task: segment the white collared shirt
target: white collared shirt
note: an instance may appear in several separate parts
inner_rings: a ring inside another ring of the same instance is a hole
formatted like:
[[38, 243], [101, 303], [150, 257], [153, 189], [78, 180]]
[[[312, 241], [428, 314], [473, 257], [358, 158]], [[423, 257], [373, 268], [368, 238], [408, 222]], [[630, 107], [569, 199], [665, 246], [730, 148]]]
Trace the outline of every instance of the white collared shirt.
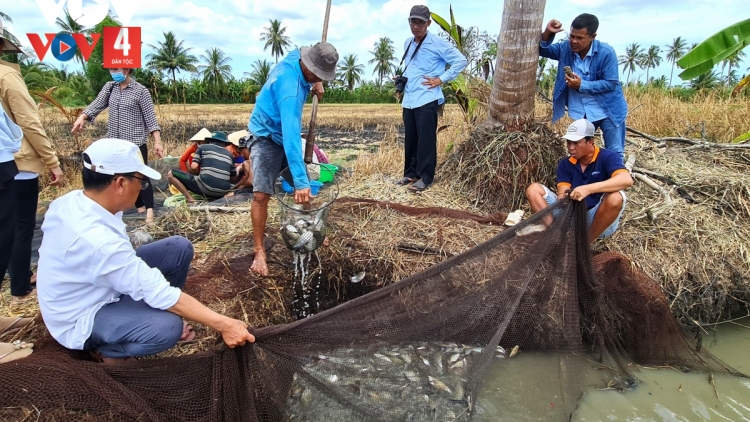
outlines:
[[96, 313], [104, 305], [118, 301], [122, 294], [130, 296], [134, 301], [143, 300], [153, 308], [165, 310], [175, 305], [181, 294], [180, 289], [171, 286], [158, 269], [150, 267], [136, 255], [127, 235], [120, 211], [114, 215], [83, 194], [82, 190], [75, 190], [53, 201], [50, 205], [41, 228], [44, 234], [39, 254], [37, 290], [40, 307], [44, 321], [52, 336], [61, 344], [70, 349], [81, 350], [91, 334]]

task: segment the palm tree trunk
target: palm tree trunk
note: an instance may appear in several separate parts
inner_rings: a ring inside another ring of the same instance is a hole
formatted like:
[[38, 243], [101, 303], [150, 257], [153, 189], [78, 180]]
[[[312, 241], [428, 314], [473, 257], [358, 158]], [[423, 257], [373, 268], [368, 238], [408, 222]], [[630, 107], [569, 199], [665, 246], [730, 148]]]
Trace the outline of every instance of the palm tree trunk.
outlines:
[[672, 80], [673, 74], [675, 63], [675, 61], [673, 61], [673, 64], [670, 75], [670, 82], [669, 84], [671, 89], [672, 85]]
[[497, 41], [498, 50], [489, 107], [491, 118], [507, 126], [519, 126], [533, 118], [536, 81], [536, 70], [538, 65], [540, 33], [546, 0], [504, 0], [503, 14], [500, 34]]
[[176, 83], [175, 69], [171, 69], [171, 71], [173, 79], [173, 87], [175, 91], [176, 97], [174, 98], [179, 98], [179, 95], [177, 90]]

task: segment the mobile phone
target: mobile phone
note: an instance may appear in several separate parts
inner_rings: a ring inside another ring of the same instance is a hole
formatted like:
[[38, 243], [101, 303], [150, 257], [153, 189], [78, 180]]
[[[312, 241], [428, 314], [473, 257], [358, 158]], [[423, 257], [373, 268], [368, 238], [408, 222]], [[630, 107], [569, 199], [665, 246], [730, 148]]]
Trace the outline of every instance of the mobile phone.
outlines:
[[564, 69], [565, 74], [569, 76], [573, 74], [573, 72], [570, 66], [564, 66], [563, 71]]

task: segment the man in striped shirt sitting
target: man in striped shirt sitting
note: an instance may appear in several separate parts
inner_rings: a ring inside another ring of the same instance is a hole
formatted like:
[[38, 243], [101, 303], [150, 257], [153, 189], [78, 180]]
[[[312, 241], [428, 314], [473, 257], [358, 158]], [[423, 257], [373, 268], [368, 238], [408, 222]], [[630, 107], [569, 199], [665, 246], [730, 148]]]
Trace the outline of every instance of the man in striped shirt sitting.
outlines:
[[224, 132], [218, 131], [205, 138], [206, 144], [199, 146], [188, 171], [174, 170], [168, 175], [168, 179], [185, 197], [187, 203], [196, 202], [190, 193], [191, 192], [204, 196], [209, 199], [217, 199], [225, 196], [239, 179], [232, 154], [226, 149], [226, 145], [230, 143], [227, 136]]

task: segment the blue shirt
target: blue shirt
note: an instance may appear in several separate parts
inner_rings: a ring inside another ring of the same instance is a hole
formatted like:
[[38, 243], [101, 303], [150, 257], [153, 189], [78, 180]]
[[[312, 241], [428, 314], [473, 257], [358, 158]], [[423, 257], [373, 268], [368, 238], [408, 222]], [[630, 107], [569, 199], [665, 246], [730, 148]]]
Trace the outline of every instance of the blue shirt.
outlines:
[[[595, 39], [591, 45], [591, 62], [589, 66], [589, 80], [582, 79], [581, 86], [578, 91], [582, 93], [592, 95], [610, 120], [617, 126], [624, 123], [628, 110], [621, 84], [619, 78], [619, 71], [617, 55], [612, 47]], [[573, 52], [568, 40], [552, 44], [554, 37], [546, 42], [540, 41], [539, 55], [543, 57], [558, 61], [558, 71], [553, 94], [553, 123], [565, 115], [565, 106], [569, 104], [569, 93], [562, 68], [566, 66], [574, 67], [574, 59], [577, 54]]]
[[[627, 171], [618, 153], [608, 150], [595, 147], [593, 159], [583, 172], [580, 163], [573, 157], [564, 158], [560, 160], [557, 170], [557, 185], [559, 189], [562, 186], [568, 187], [572, 190], [579, 186], [600, 182], [607, 180], [619, 172], [627, 172]], [[585, 198], [586, 204], [589, 209], [597, 205], [602, 197], [603, 193], [596, 193], [590, 195]]]
[[304, 77], [299, 63], [300, 57], [300, 50], [293, 50], [273, 68], [267, 81], [263, 86], [259, 94], [248, 125], [249, 131], [256, 137], [268, 137], [277, 144], [283, 146], [288, 164], [292, 175], [295, 188], [299, 189], [310, 188], [300, 140], [303, 107], [312, 86]]
[[[445, 102], [441, 87], [429, 88], [423, 84], [424, 76], [437, 77], [444, 83], [454, 80], [467, 65], [467, 60], [458, 49], [445, 39], [427, 32], [421, 46], [414, 57], [413, 54], [418, 44], [413, 37], [404, 42], [404, 51], [409, 48], [404, 64], [406, 71], [403, 76], [407, 77], [408, 81], [405, 87], [402, 107], [410, 109], [420, 107], [437, 99], [439, 105]], [[445, 69], [447, 65], [451, 65], [449, 69]]]
[[[574, 89], [569, 89], [568, 94], [568, 114], [573, 119], [580, 119], [585, 118], [591, 122], [596, 122], [607, 117], [603, 109], [598, 103], [594, 95]], [[574, 54], [574, 59], [572, 69], [574, 73], [580, 77], [582, 81], [592, 81], [593, 74], [590, 70], [593, 59], [593, 48], [590, 48], [586, 55], [582, 60], [578, 54]]]
[[14, 154], [20, 150], [23, 133], [21, 128], [11, 120], [1, 105], [0, 106], [0, 163], [9, 162], [14, 161]]

